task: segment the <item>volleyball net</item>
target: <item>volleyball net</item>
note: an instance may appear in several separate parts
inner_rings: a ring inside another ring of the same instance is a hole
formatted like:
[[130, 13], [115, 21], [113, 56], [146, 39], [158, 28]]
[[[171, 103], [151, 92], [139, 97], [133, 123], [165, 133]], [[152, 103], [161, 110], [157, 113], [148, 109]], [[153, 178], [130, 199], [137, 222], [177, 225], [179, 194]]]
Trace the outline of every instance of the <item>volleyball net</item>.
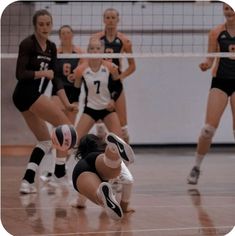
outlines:
[[[91, 34], [103, 30], [103, 12], [108, 8], [114, 8], [119, 11], [120, 19], [118, 30], [126, 34], [133, 43], [133, 54], [97, 54], [88, 56], [101, 57], [131, 57], [136, 58], [136, 71], [125, 80], [125, 92], [128, 97], [127, 101], [128, 111], [128, 125], [132, 143], [138, 144], [175, 143], [194, 143], [202, 124], [203, 118], [202, 110], [210, 84], [210, 74], [199, 71], [198, 64], [207, 56], [208, 32], [218, 24], [222, 24], [225, 20], [223, 15], [222, 2], [206, 1], [141, 1], [113, 2], [104, 1], [100, 2], [73, 1], [65, 2], [15, 2], [6, 8], [1, 19], [2, 40], [1, 44], [2, 54], [2, 92], [3, 110], [8, 111], [10, 106], [14, 112], [11, 96], [15, 83], [15, 68], [17, 54], [20, 41], [29, 35], [33, 33], [32, 18], [35, 11], [41, 9], [47, 9], [53, 15], [53, 30], [50, 39], [59, 45], [58, 29], [63, 25], [69, 24], [74, 29], [74, 44], [86, 49]], [[223, 117], [220, 127], [222, 132], [218, 132], [215, 138], [215, 142], [222, 143], [234, 142], [231, 130], [231, 115], [229, 110]], [[5, 143], [21, 142], [22, 138], [16, 139], [15, 135], [10, 136], [8, 128], [18, 129], [18, 123], [11, 119], [7, 119], [2, 127], [3, 133], [8, 135]], [[63, 57], [86, 57], [89, 55], [62, 54]], [[216, 54], [216, 56], [232, 56], [227, 54]], [[11, 118], [19, 113], [10, 113]]]
[[[207, 56], [207, 49], [208, 33], [210, 29], [224, 22], [224, 18], [222, 8], [222, 2], [214, 1], [142, 1], [110, 2], [106, 1], [100, 2], [72, 1], [44, 2], [19, 2], [13, 3], [6, 8], [2, 16], [1, 24], [2, 28], [2, 58], [13, 58], [17, 56], [18, 46], [21, 40], [33, 32], [32, 21], [32, 17], [35, 11], [39, 9], [46, 9], [51, 12], [53, 19], [53, 30], [50, 38], [58, 45], [59, 43], [58, 29], [63, 25], [70, 25], [74, 31], [74, 44], [86, 49], [91, 34], [103, 30], [103, 13], [106, 8], [115, 8], [120, 13], [120, 21], [118, 26], [118, 30], [126, 34], [132, 42], [133, 46], [133, 54], [129, 55], [124, 54], [115, 54], [103, 55], [103, 57], [113, 58], [122, 57], [166, 57], [177, 56], [188, 57]], [[214, 55], [224, 57], [232, 55], [225, 54]], [[76, 55], [64, 55], [62, 57], [73, 57]], [[91, 57], [99, 57], [99, 55], [88, 55]], [[87, 55], [82, 55], [79, 57], [87, 57]]]

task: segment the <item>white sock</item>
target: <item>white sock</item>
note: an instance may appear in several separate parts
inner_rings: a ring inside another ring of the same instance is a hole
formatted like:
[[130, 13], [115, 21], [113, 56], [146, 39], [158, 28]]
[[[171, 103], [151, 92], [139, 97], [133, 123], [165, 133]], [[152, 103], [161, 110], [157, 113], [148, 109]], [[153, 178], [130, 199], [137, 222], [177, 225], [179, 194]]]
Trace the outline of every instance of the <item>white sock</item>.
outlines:
[[203, 155], [196, 153], [195, 166], [199, 168], [200, 169], [201, 164], [205, 156], [206, 155]]
[[59, 157], [61, 158], [56, 157], [56, 164], [59, 165], [64, 165], [66, 161], [66, 157]]

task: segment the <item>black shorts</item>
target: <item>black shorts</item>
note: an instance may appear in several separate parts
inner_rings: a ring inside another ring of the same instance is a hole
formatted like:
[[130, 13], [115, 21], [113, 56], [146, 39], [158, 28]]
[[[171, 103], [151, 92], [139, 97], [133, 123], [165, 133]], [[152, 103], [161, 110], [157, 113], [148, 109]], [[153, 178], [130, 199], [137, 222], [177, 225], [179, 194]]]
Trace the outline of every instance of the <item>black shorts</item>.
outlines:
[[115, 101], [118, 99], [123, 90], [123, 85], [121, 81], [122, 80], [112, 80], [111, 85], [111, 95], [114, 91], [115, 93]]
[[[77, 88], [73, 86], [73, 84], [70, 86], [64, 86], [65, 93], [70, 103], [77, 102], [78, 102], [79, 98], [80, 91], [78, 95], [78, 90]], [[53, 96], [57, 95], [57, 91], [56, 91], [53, 86], [52, 91], [52, 96]]]
[[21, 84], [19, 83], [17, 84], [12, 97], [13, 99], [14, 104], [19, 111], [22, 112], [29, 110], [29, 109], [34, 102], [43, 94], [39, 92], [37, 87], [35, 87], [31, 84]]
[[211, 89], [213, 88], [217, 88], [221, 90], [227, 94], [227, 96], [231, 96], [235, 91], [235, 78], [233, 79], [223, 79], [215, 77], [212, 78]]
[[[91, 153], [90, 153], [84, 158], [80, 160], [79, 160], [74, 168], [72, 175], [72, 179], [74, 188], [79, 192], [76, 185], [77, 180], [80, 174], [84, 172], [91, 172], [97, 174], [98, 177], [100, 177], [96, 170], [95, 164], [97, 157], [102, 153], [100, 152], [93, 152]], [[103, 181], [101, 178], [100, 179]]]
[[115, 111], [108, 111], [107, 109], [97, 110], [87, 107], [85, 107], [83, 113], [87, 114], [88, 115], [93, 119], [96, 121], [101, 120], [103, 120], [105, 117]]

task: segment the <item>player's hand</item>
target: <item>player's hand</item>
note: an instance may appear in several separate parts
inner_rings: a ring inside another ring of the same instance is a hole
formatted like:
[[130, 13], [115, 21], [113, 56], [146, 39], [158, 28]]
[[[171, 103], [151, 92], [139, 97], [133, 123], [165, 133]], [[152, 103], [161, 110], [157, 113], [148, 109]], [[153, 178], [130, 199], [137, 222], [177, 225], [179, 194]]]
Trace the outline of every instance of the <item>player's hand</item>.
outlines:
[[66, 106], [66, 110], [72, 112], [77, 113], [78, 111], [78, 105], [76, 104], [69, 104]]
[[201, 63], [199, 64], [199, 68], [203, 71], [205, 71], [209, 69], [210, 69], [211, 66], [206, 62]]
[[45, 72], [44, 70], [45, 76], [45, 77], [49, 79], [50, 80], [52, 80], [54, 77], [54, 71], [52, 70], [46, 70]]
[[115, 104], [114, 100], [111, 100], [108, 104], [106, 108], [108, 111], [113, 111], [115, 108]]
[[71, 75], [70, 73], [67, 77], [67, 79], [70, 83], [74, 83], [74, 82], [76, 78], [75, 79], [75, 75], [73, 72]]

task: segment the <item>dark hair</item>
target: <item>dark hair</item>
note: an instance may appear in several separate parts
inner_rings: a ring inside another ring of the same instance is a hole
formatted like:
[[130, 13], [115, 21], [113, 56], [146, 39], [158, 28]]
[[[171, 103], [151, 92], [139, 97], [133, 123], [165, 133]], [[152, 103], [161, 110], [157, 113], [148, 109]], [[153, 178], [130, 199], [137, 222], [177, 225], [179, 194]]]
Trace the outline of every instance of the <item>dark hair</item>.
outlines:
[[61, 31], [64, 27], [65, 28], [71, 29], [69, 30], [73, 33], [74, 32], [71, 26], [69, 25], [63, 25], [59, 28], [58, 32], [60, 36], [61, 32]]
[[103, 152], [105, 151], [106, 143], [103, 141], [97, 136], [93, 134], [88, 134], [84, 136], [81, 139], [79, 144], [75, 155], [75, 159], [82, 159], [88, 154], [92, 152], [99, 152], [99, 151]]
[[49, 16], [51, 19], [51, 23], [52, 21], [52, 17], [51, 13], [49, 13], [46, 9], [43, 9], [36, 11], [33, 16], [33, 24], [35, 28], [37, 22], [37, 18], [40, 16], [48, 15], [46, 16]]

